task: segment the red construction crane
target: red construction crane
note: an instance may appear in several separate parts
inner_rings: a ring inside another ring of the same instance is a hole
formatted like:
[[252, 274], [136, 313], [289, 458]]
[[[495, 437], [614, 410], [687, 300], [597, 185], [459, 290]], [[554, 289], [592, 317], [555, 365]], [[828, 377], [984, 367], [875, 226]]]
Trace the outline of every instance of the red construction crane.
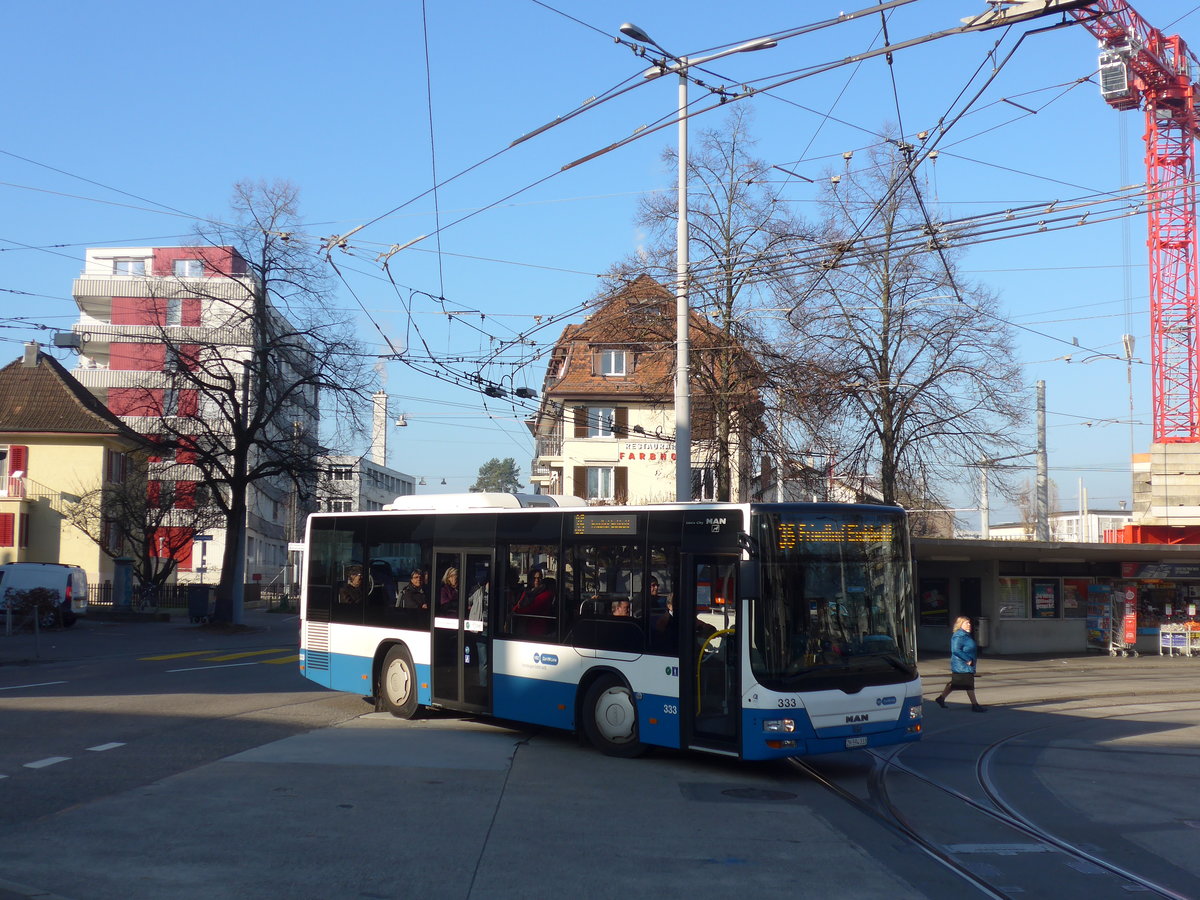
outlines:
[[1198, 86], [1193, 79], [1193, 64], [1200, 65], [1179, 35], [1166, 36], [1121, 0], [1095, 0], [1068, 13], [1100, 41], [1099, 77], [1102, 97], [1117, 110], [1144, 108], [1146, 153], [1152, 359], [1153, 441], [1157, 443], [1200, 443], [1200, 385], [1198, 283], [1194, 138], [1200, 135], [1196, 106]]

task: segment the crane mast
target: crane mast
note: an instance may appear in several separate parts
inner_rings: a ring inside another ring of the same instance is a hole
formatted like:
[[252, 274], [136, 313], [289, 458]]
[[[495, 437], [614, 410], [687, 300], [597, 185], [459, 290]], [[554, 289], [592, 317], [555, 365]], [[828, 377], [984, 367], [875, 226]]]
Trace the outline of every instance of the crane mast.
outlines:
[[1068, 12], [1099, 40], [1101, 49], [1099, 73], [1102, 97], [1117, 110], [1145, 109], [1149, 272], [1154, 443], [1200, 443], [1200, 363], [1197, 359], [1198, 337], [1198, 277], [1194, 140], [1200, 132], [1196, 109], [1197, 85], [1193, 80], [1194, 65], [1198, 62], [1179, 35], [1167, 36], [1152, 26], [1122, 0], [1097, 0]]

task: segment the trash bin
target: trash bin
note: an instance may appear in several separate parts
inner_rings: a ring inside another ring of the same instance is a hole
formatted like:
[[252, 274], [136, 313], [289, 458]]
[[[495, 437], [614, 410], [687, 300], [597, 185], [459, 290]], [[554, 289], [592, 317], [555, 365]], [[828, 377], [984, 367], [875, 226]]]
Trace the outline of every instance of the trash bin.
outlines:
[[984, 648], [988, 646], [990, 641], [990, 619], [983, 617], [979, 617], [977, 621], [978, 623], [977, 627], [976, 640], [979, 647]]
[[207, 623], [212, 615], [211, 602], [212, 589], [207, 585], [190, 585], [188, 589], [188, 611], [191, 622], [196, 624]]

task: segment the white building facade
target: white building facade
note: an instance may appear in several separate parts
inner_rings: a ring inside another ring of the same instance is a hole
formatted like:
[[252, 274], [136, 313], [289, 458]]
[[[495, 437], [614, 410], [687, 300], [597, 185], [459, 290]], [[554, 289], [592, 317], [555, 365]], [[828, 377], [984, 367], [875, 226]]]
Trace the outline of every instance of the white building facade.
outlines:
[[[244, 381], [255, 340], [253, 278], [244, 259], [232, 247], [129, 247], [87, 249], [84, 271], [72, 288], [81, 315], [73, 330], [80, 365], [72, 374], [133, 430], [152, 436], [162, 432], [165, 420], [181, 446], [152, 463], [151, 475], [173, 491], [182, 529], [201, 477], [185, 439], [188, 433], [203, 434], [222, 420], [213, 400], [177, 374], [198, 364], [223, 368], [242, 380], [244, 396], [250, 396], [251, 383]], [[248, 491], [246, 525], [246, 579], [266, 584], [280, 579], [287, 564], [287, 543], [301, 539], [305, 517], [312, 507], [311, 495], [282, 478], [258, 480]], [[219, 580], [227, 530], [211, 526], [175, 555], [179, 563], [178, 580], [214, 583]], [[298, 393], [267, 430], [278, 441], [315, 441], [319, 425], [318, 398], [314, 390]], [[274, 361], [283, 380], [299, 364], [284, 352]], [[272, 322], [285, 322], [276, 309], [266, 310]]]

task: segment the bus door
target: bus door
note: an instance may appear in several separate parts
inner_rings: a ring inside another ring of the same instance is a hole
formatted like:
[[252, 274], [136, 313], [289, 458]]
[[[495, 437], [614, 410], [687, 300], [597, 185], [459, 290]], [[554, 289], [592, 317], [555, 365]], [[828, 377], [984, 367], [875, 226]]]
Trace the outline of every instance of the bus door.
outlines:
[[737, 752], [740, 716], [740, 699], [736, 575], [739, 563], [736, 556], [697, 556], [685, 562], [684, 607], [680, 612], [680, 621], [685, 624], [680, 636], [681, 700], [687, 746]]
[[434, 614], [432, 649], [432, 699], [435, 704], [481, 712], [490, 711], [491, 654], [491, 634], [489, 624], [490, 593], [492, 582], [493, 555], [491, 550], [434, 548], [434, 583], [430, 599]]

